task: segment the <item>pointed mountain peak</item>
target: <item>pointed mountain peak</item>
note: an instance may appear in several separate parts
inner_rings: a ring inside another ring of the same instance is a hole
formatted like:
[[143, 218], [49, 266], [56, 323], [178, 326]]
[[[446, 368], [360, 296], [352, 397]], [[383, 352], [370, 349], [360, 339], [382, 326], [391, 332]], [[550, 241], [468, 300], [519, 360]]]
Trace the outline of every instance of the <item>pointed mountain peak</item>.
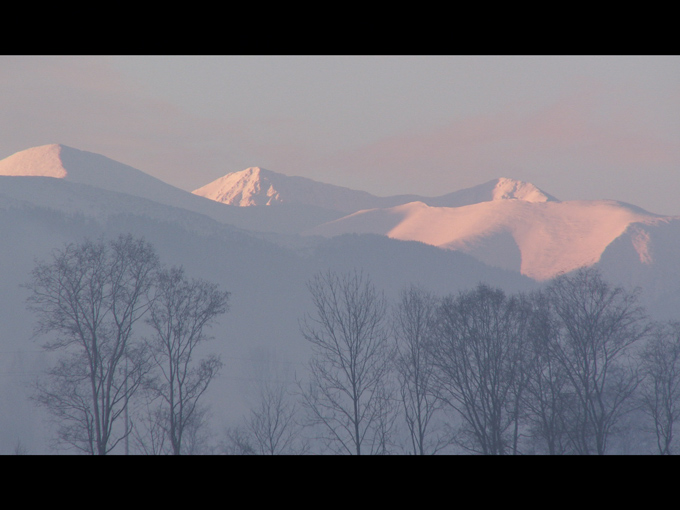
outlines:
[[556, 198], [546, 193], [531, 183], [503, 177], [491, 182], [495, 184], [492, 190], [492, 200], [497, 200], [512, 199], [523, 200], [529, 202], [537, 202], [558, 201]]
[[349, 213], [366, 208], [375, 207], [380, 199], [366, 192], [320, 182], [302, 176], [291, 176], [257, 167], [251, 167], [244, 170], [227, 174], [204, 186], [193, 191], [192, 193], [215, 201], [238, 206], [265, 206], [281, 204], [300, 204]]
[[506, 200], [519, 200], [532, 203], [553, 202], [560, 202], [557, 198], [543, 191], [531, 183], [510, 178], [504, 177], [492, 180], [482, 184], [450, 193], [442, 196], [429, 198], [425, 200], [428, 205], [442, 207], [459, 207], [486, 202]]
[[263, 174], [267, 173], [267, 171], [259, 167], [250, 167], [240, 172], [235, 172], [238, 173], [242, 173], [242, 174], [254, 177], [258, 177]]
[[271, 179], [275, 179], [279, 176], [286, 177], [258, 167], [250, 167], [241, 171], [229, 173], [204, 186], [193, 191], [193, 194], [231, 205], [243, 206], [268, 205], [281, 201], [278, 193]]
[[255, 167], [250, 167], [240, 171], [229, 173], [218, 179], [222, 179], [229, 176], [236, 176], [253, 179], [265, 178], [278, 176], [282, 177], [286, 177], [285, 175], [274, 172], [260, 167], [254, 166]]

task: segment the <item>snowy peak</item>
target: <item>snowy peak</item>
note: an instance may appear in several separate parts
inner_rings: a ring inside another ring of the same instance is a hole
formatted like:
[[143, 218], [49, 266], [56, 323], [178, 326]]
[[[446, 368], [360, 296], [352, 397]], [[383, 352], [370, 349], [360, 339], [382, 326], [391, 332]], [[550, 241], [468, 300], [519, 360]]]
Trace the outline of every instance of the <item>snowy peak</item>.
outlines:
[[560, 202], [557, 198], [543, 191], [531, 183], [505, 177], [492, 180], [482, 184], [450, 193], [445, 195], [424, 200], [428, 205], [442, 207], [460, 207], [479, 203], [503, 200], [517, 200], [534, 203], [551, 202]]
[[559, 200], [530, 183], [508, 178], [501, 178], [476, 186], [435, 197], [426, 197], [412, 194], [380, 197], [366, 192], [319, 182], [306, 178], [288, 176], [257, 167], [252, 167], [241, 171], [230, 173], [192, 192], [197, 195], [219, 202], [241, 207], [256, 206], [268, 206], [287, 203], [305, 204], [350, 213], [365, 209], [392, 207], [416, 201], [435, 207], [457, 207], [483, 202], [499, 200], [519, 200], [536, 203]]
[[247, 206], [268, 205], [282, 202], [280, 195], [274, 186], [274, 181], [279, 174], [257, 167], [251, 167], [242, 171], [230, 173], [192, 192], [195, 194], [219, 202], [243, 207]]
[[347, 213], [375, 206], [376, 197], [366, 192], [323, 183], [299, 176], [289, 176], [257, 167], [252, 167], [241, 171], [230, 173], [192, 192], [197, 195], [219, 202], [242, 207], [257, 206], [268, 206], [282, 204], [303, 204]]
[[14, 154], [0, 161], [0, 178], [38, 177], [59, 179], [80, 185], [85, 185], [119, 193], [123, 193], [152, 200], [169, 205], [174, 205], [194, 210], [201, 205], [191, 203], [203, 200], [132, 167], [115, 161], [99, 154], [83, 151], [59, 144], [51, 144], [32, 148]]
[[536, 203], [540, 202], [557, 201], [557, 199], [546, 193], [541, 190], [533, 184], [508, 178], [501, 178], [491, 182], [496, 182], [491, 193], [491, 200], [495, 200], [516, 199]]
[[161, 182], [143, 172], [98, 154], [76, 149], [60, 144], [50, 144], [31, 148], [18, 152], [0, 161], [0, 176], [30, 176], [59, 178], [74, 182], [96, 186], [117, 191], [133, 191], [140, 180]]
[[66, 178], [68, 173], [63, 164], [61, 158], [62, 150], [74, 150], [58, 144], [50, 144], [29, 149], [18, 152], [0, 161], [0, 175], [13, 176], [37, 176], [59, 178]]

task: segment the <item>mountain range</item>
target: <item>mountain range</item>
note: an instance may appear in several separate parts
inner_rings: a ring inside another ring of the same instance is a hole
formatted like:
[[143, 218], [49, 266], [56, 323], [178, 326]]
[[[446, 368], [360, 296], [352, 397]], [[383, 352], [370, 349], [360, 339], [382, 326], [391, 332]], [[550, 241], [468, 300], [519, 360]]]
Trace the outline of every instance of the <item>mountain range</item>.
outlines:
[[230, 173], [192, 192], [196, 194], [224, 204], [240, 206], [252, 206], [294, 204], [301, 204], [350, 213], [363, 209], [384, 208], [392, 207], [418, 201], [434, 207], [457, 207], [497, 199], [518, 199], [533, 202], [553, 201], [557, 200], [532, 184], [505, 178], [494, 180], [478, 186], [436, 197], [425, 197], [411, 194], [383, 197], [379, 197], [366, 192], [318, 182], [307, 178], [289, 176], [256, 167], [252, 167], [242, 171]]
[[606, 250], [616, 240], [630, 245], [640, 263], [649, 266], [664, 255], [659, 249], [656, 232], [677, 230], [680, 217], [657, 215], [630, 204], [612, 200], [576, 200], [563, 202], [532, 184], [508, 178], [500, 178], [469, 188], [434, 197], [407, 195], [380, 197], [364, 192], [318, 182], [300, 177], [291, 177], [254, 167], [242, 171], [230, 173], [196, 190], [194, 194], [225, 204], [256, 208], [293, 204], [331, 209], [344, 215], [303, 230], [299, 234], [330, 237], [351, 233], [360, 234], [371, 233], [402, 240], [417, 241], [446, 249], [470, 254], [487, 264], [519, 272], [537, 281], [549, 280], [559, 274], [598, 263]]
[[211, 280], [231, 293], [230, 311], [212, 332], [214, 340], [205, 347], [220, 354], [226, 366], [205, 397], [212, 409], [215, 431], [237, 421], [252, 402], [254, 385], [269, 372], [287, 381], [303, 372], [309, 349], [299, 332], [298, 319], [311, 311], [306, 283], [317, 271], [362, 269], [392, 300], [405, 285], [417, 283], [441, 295], [469, 288], [483, 281], [510, 292], [531, 290], [558, 274], [593, 264], [617, 284], [640, 287], [649, 310], [660, 318], [674, 318], [680, 305], [680, 217], [658, 215], [615, 200], [561, 200], [531, 184], [505, 177], [435, 197], [404, 195], [382, 197], [359, 191], [254, 167], [226, 175], [190, 193], [102, 155], [55, 144], [26, 149], [0, 161], [0, 323], [0, 453], [10, 453], [19, 440], [34, 454], [47, 451], [47, 428], [42, 425], [43, 414], [29, 401], [29, 385], [51, 360], [33, 333], [34, 318], [26, 309], [26, 284], [36, 259], [44, 259], [67, 242], [131, 232], [152, 242], [164, 263], [184, 266], [189, 275]]

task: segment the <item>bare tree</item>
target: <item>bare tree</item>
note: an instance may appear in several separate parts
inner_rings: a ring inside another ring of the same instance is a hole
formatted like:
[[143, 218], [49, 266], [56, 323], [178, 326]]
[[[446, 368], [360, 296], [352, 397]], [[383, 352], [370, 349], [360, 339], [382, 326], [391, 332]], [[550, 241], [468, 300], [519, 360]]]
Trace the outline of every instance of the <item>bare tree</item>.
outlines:
[[528, 368], [529, 378], [524, 398], [530, 430], [539, 448], [552, 456], [574, 452], [569, 437], [570, 421], [574, 415], [574, 395], [564, 368], [554, 356], [552, 350], [558, 334], [558, 329], [548, 300], [543, 292], [536, 292], [528, 297], [532, 311], [529, 324], [528, 338], [531, 345], [531, 359]]
[[254, 438], [254, 442], [261, 455], [279, 455], [302, 454], [307, 452], [307, 445], [302, 439], [301, 427], [296, 420], [298, 412], [297, 405], [289, 396], [284, 385], [271, 382], [266, 382], [261, 388], [259, 405], [252, 410], [246, 426]]
[[132, 328], [148, 309], [149, 304], [146, 298], [158, 260], [153, 248], [143, 240], [128, 235], [109, 242], [87, 240], [80, 244], [71, 244], [54, 253], [50, 262], [39, 262], [33, 270], [28, 305], [38, 316], [37, 331], [44, 334], [55, 333], [57, 338], [44, 344], [44, 348], [62, 354], [56, 366], [49, 371], [46, 380], [38, 383], [35, 399], [49, 411], [58, 422], [57, 443], [91, 454], [105, 455], [130, 433], [126, 425], [121, 432], [114, 428], [140, 384], [147, 369], [147, 357], [142, 346], [132, 340]]
[[657, 325], [641, 356], [642, 373], [645, 378], [640, 396], [641, 408], [651, 419], [653, 424], [659, 453], [663, 455], [671, 455], [673, 452], [674, 426], [680, 418], [680, 323]]
[[486, 285], [479, 285], [476, 289], [444, 298], [439, 309], [435, 339], [429, 345], [431, 359], [434, 366], [439, 396], [461, 415], [463, 422], [462, 437], [468, 439], [462, 446], [477, 453], [488, 454], [518, 453], [519, 421], [521, 417], [522, 395], [527, 383], [528, 346], [526, 340], [527, 311], [520, 300], [514, 297], [509, 298], [499, 289], [493, 289]]
[[608, 440], [623, 416], [632, 408], [634, 393], [640, 381], [631, 358], [631, 347], [648, 333], [649, 328], [644, 310], [638, 303], [638, 293], [609, 285], [595, 268], [584, 268], [570, 274], [560, 276], [551, 282], [546, 291], [556, 318], [557, 336], [551, 346], [551, 354], [565, 372], [577, 403], [570, 421], [571, 440], [578, 454], [607, 453]]
[[149, 343], [158, 375], [150, 384], [150, 390], [160, 399], [159, 418], [175, 455], [181, 454], [183, 446], [183, 435], [194, 418], [199, 400], [222, 365], [218, 356], [210, 355], [195, 364], [194, 357], [196, 348], [208, 339], [205, 330], [213, 325], [216, 318], [227, 312], [229, 292], [220, 292], [215, 284], [201, 280], [187, 278], [182, 267], [159, 270], [155, 283], [155, 294], [146, 322], [152, 327], [154, 333]]
[[285, 383], [269, 380], [265, 380], [261, 385], [257, 404], [251, 410], [240, 426], [227, 428], [226, 443], [223, 448], [227, 454], [282, 455], [301, 455], [309, 452], [309, 445], [302, 432], [303, 426], [297, 422], [298, 406], [287, 389]]
[[164, 420], [162, 409], [155, 404], [155, 395], [149, 395], [148, 392], [139, 409], [133, 410], [133, 415], [135, 416], [134, 425], [131, 430], [132, 445], [134, 453], [145, 455], [166, 455], [172, 452], [171, 448], [168, 444], [168, 439], [165, 431]]
[[300, 323], [302, 334], [312, 344], [313, 354], [309, 364], [309, 379], [307, 387], [302, 391], [302, 404], [309, 412], [312, 424], [320, 426], [324, 430], [323, 439], [336, 451], [355, 455], [385, 453], [390, 449], [390, 438], [395, 416], [389, 381], [392, 356], [386, 321], [387, 307], [386, 299], [363, 273], [357, 272], [339, 275], [330, 271], [315, 276], [308, 284], [314, 306], [315, 314], [306, 316]]
[[434, 367], [427, 356], [427, 344], [432, 341], [436, 319], [438, 301], [434, 294], [412, 285], [403, 290], [393, 315], [393, 328], [396, 345], [395, 365], [399, 380], [401, 401], [408, 430], [413, 454], [422, 455], [436, 453], [450, 443], [441, 429], [434, 428], [436, 415], [443, 403], [437, 396], [433, 386], [434, 377], [433, 372]]
[[216, 447], [210, 442], [213, 435], [210, 425], [211, 421], [211, 408], [201, 402], [193, 412], [185, 427], [182, 437], [182, 455], [208, 455], [213, 453]]
[[253, 443], [253, 439], [251, 434], [244, 425], [233, 427], [228, 427], [225, 434], [226, 440], [222, 445], [222, 450], [225, 455], [256, 455], [257, 453], [256, 448]]

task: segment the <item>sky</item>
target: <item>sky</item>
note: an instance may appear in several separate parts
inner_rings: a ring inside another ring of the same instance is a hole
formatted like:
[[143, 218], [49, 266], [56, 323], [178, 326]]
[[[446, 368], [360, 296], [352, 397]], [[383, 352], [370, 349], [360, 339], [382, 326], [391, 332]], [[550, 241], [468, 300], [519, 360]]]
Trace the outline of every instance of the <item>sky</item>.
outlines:
[[0, 55], [0, 159], [35, 146], [56, 143], [100, 154], [134, 167], [189, 192], [220, 177], [253, 166], [369, 192], [381, 196], [410, 193], [435, 197], [504, 176], [530, 182], [561, 200], [613, 199], [631, 203], [658, 214], [680, 215], [680, 56], [511, 55], [346, 55], [231, 55], [159, 56], [113, 55], [56, 56]]

